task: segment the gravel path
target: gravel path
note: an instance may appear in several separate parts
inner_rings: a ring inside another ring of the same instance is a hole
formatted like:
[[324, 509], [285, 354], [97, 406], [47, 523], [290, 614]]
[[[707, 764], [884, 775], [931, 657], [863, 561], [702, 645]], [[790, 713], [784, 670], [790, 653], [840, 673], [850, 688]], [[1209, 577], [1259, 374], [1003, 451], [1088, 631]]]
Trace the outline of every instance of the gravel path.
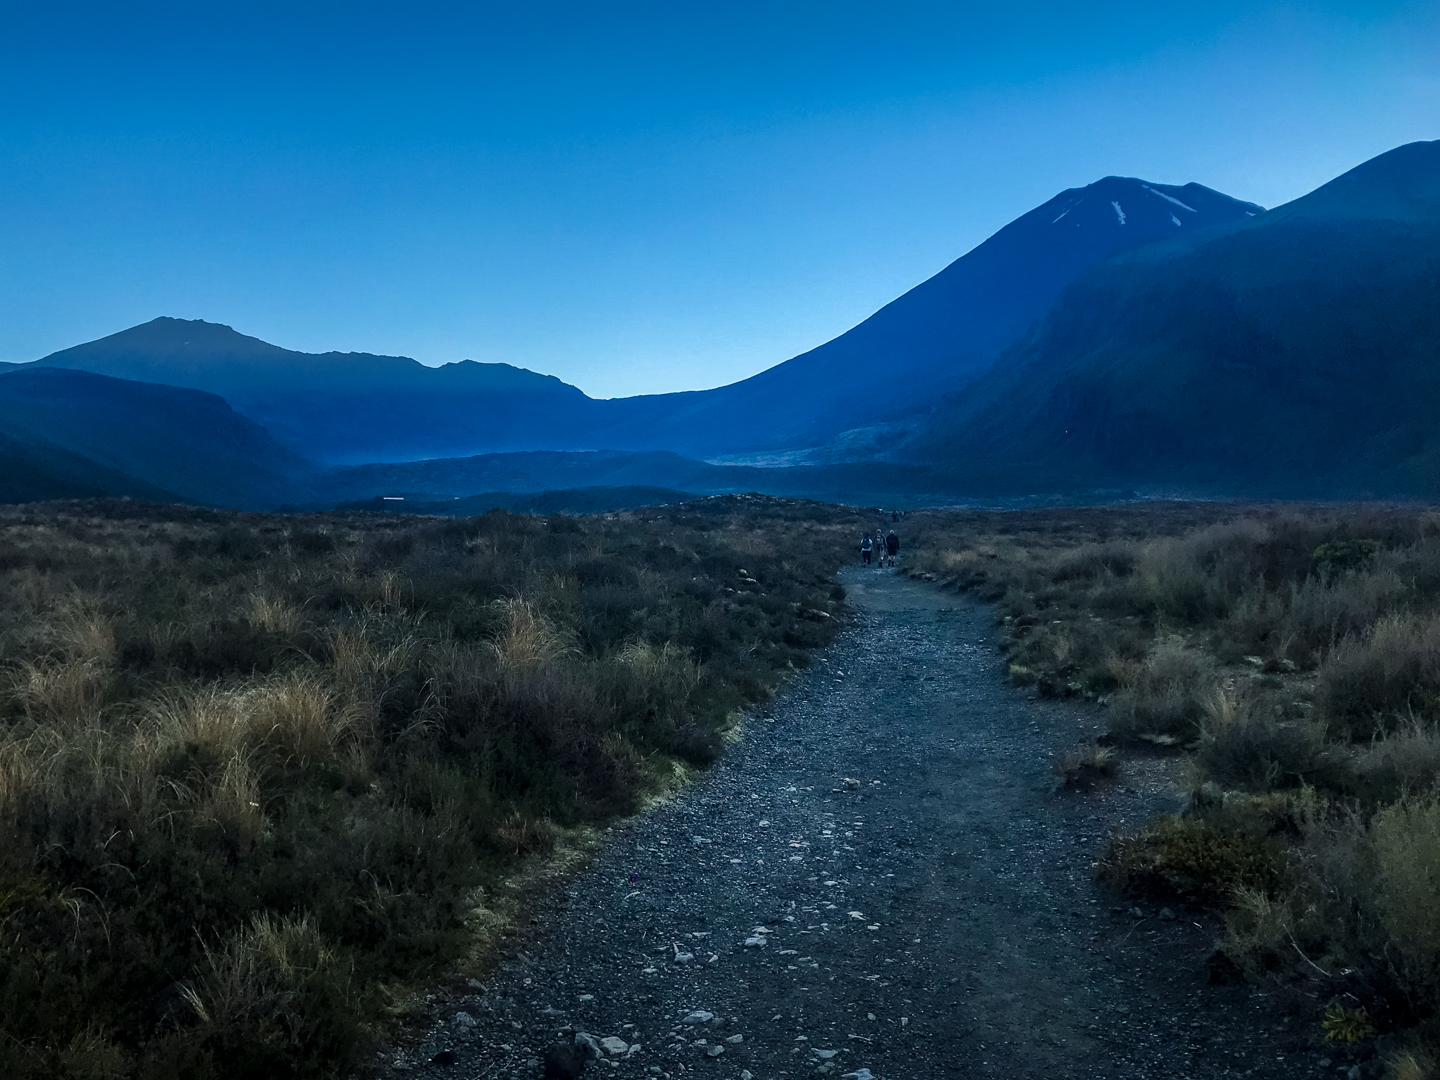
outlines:
[[1208, 959], [1219, 931], [1213, 918], [1135, 908], [1094, 884], [1090, 864], [1108, 829], [1176, 806], [1166, 759], [1128, 761], [1119, 788], [1087, 795], [1055, 792], [1048, 757], [1100, 728], [1095, 711], [1074, 704], [1037, 701], [1005, 679], [991, 609], [887, 572], [855, 568], [840, 575], [857, 609], [855, 624], [747, 722], [743, 736], [701, 784], [614, 832], [595, 862], [556, 897], [488, 981], [435, 994], [428, 1027], [385, 1055], [380, 1071], [416, 1076], [530, 1080], [543, 1076], [545, 1049], [580, 1030], [610, 1042], [585, 1076], [726, 1078], [736, 1080], [858, 1075], [893, 1080], [927, 1077], [1344, 1077], [1349, 1065], [1252, 987], [1210, 985]]

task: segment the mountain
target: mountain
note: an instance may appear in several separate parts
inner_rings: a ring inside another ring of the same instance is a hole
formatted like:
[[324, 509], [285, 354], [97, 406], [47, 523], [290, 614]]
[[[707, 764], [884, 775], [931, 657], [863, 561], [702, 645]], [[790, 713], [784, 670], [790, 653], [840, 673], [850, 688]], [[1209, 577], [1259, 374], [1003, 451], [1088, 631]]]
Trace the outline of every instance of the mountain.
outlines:
[[829, 459], [871, 458], [888, 432], [859, 430], [926, 411], [936, 399], [974, 379], [1047, 308], [1061, 289], [1081, 270], [1117, 250], [1242, 219], [1260, 209], [1193, 183], [1179, 188], [1112, 176], [1084, 188], [1070, 189], [1014, 222], [841, 337], [741, 382], [706, 391], [597, 401], [553, 377], [505, 365], [464, 361], [430, 369], [409, 358], [358, 353], [310, 354], [290, 351], [214, 323], [163, 318], [47, 356], [34, 366], [71, 369], [216, 393], [291, 449], [326, 466], [439, 458], [525, 450], [669, 450], [700, 457], [829, 446]]
[[277, 444], [261, 426], [243, 417], [213, 394], [69, 370], [28, 365], [0, 374], [0, 434], [15, 457], [14, 467], [35, 478], [17, 487], [16, 494], [31, 497], [67, 497], [70, 493], [127, 494], [163, 501], [183, 499], [243, 508], [267, 507], [304, 497], [315, 466]]
[[219, 324], [162, 317], [107, 337], [58, 352], [37, 361], [34, 366], [82, 370], [118, 378], [182, 387], [217, 394], [297, 453], [323, 464], [442, 457], [530, 447], [535, 441], [563, 440], [586, 408], [596, 404], [562, 380], [502, 364], [483, 364], [465, 361], [431, 369], [410, 358], [357, 353], [308, 354], [283, 349]]
[[127, 497], [165, 503], [185, 501], [174, 493], [115, 470], [42, 439], [16, 437], [0, 431], [0, 503], [21, 503], [47, 500], [107, 497]]
[[1440, 215], [1440, 142], [1412, 143], [1372, 159], [1300, 199], [1230, 227], [1117, 255], [1077, 277], [1033, 334], [1009, 351], [990, 373], [943, 405], [899, 456], [964, 472], [969, 489], [1057, 487], [1141, 483], [1215, 493], [1307, 496], [1440, 495]]
[[[589, 435], [592, 445], [626, 449], [668, 449], [700, 456], [830, 443], [846, 431], [927, 410], [936, 399], [974, 380], [1048, 308], [1063, 288], [1085, 268], [1120, 250], [1247, 219], [1263, 209], [1194, 183], [1178, 187], [1112, 176], [1082, 188], [1069, 189], [1005, 226], [977, 247], [838, 338], [743, 381], [708, 391], [626, 399], [611, 403], [612, 420]], [[860, 439], [856, 456], [873, 456], [888, 435], [881, 430], [879, 447]]]

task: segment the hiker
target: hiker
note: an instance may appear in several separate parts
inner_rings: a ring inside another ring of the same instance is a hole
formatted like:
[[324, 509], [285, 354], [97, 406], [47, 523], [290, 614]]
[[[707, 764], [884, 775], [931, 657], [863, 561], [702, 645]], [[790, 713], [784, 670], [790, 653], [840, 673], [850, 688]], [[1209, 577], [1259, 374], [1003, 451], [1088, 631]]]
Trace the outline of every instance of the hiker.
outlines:
[[899, 539], [893, 529], [888, 532], [884, 540], [885, 552], [888, 559], [888, 565], [893, 568], [896, 564], [895, 561], [899, 550], [900, 544]]
[[874, 547], [871, 535], [867, 531], [862, 539], [860, 547], [863, 565], [867, 566], [871, 565], [872, 552]]

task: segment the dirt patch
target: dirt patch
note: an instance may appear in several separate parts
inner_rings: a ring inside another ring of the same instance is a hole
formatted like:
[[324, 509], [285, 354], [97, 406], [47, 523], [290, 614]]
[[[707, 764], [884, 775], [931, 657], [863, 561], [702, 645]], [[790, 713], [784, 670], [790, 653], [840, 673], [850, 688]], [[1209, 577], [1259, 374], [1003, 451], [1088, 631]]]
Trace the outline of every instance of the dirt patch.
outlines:
[[1089, 706], [1039, 701], [1007, 682], [991, 609], [881, 570], [842, 573], [856, 607], [855, 624], [768, 706], [755, 711], [739, 741], [700, 784], [613, 833], [591, 868], [564, 890], [483, 986], [456, 987], [431, 999], [427, 1029], [383, 1057], [381, 1071], [434, 1077], [536, 1078], [547, 1046], [579, 1029], [615, 1041], [586, 1076], [840, 1077], [866, 1068], [879, 1080], [931, 1077], [1338, 1077], [1351, 1065], [1257, 989], [1213, 984], [1209, 959], [1220, 929], [1211, 917], [1122, 901], [1095, 882], [1090, 864], [1112, 827], [1133, 826], [1177, 804], [1169, 758], [1127, 761], [1115, 786], [1089, 794], [1056, 792], [1049, 757], [1099, 732], [1104, 718]]

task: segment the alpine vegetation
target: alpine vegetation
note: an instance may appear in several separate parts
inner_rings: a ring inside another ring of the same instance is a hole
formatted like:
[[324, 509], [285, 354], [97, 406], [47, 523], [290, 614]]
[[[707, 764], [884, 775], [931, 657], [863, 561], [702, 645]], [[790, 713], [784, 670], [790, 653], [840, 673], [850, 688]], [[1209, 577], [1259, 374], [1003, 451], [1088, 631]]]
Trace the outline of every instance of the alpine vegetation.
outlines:
[[0, 1074], [11, 1077], [261, 1077], [342, 1075], [354, 1066], [414, 987], [443, 970], [483, 971], [488, 948], [516, 909], [501, 885], [528, 859], [582, 843], [589, 828], [666, 791], [714, 757], [743, 705], [764, 698], [839, 627], [835, 566], [848, 555], [848, 515], [799, 504], [726, 498], [601, 518], [487, 516], [469, 519], [420, 519], [381, 515], [271, 517], [115, 502], [33, 505], [0, 514], [0, 963]]

